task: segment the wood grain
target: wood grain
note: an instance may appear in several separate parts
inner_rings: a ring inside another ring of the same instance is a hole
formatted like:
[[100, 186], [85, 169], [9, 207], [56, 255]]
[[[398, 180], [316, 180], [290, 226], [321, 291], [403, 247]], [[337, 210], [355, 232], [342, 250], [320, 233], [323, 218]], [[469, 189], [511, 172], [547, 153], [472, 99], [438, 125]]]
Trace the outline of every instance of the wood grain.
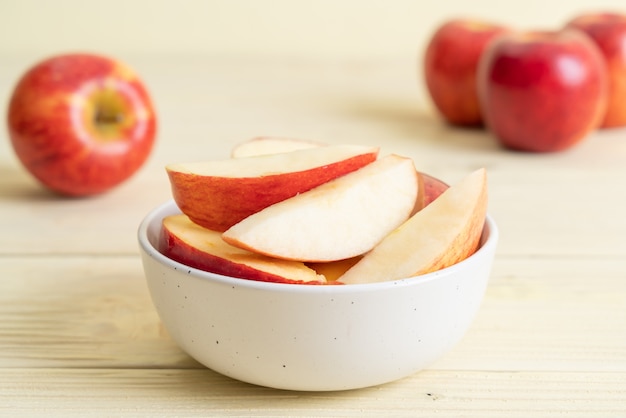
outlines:
[[118, 369], [4, 369], [0, 375], [0, 384], [4, 389], [0, 394], [0, 414], [15, 416], [228, 416], [273, 417], [281, 416], [354, 417], [514, 417], [540, 416], [545, 417], [622, 417], [626, 412], [626, 372], [591, 373], [537, 372], [426, 371], [392, 384], [353, 391], [309, 393], [282, 391], [254, 386], [232, 380], [207, 370], [153, 369], [148, 370]]
[[[595, 132], [572, 151], [542, 156], [504, 151], [486, 131], [452, 129], [438, 120], [411, 71], [413, 59], [383, 61], [267, 60], [257, 57], [137, 56], [131, 61], [152, 89], [160, 114], [158, 145], [146, 166], [131, 180], [108, 194], [88, 199], [64, 199], [46, 192], [29, 177], [12, 154], [6, 132], [0, 132], [0, 416], [250, 416], [563, 417], [626, 417], [626, 202], [622, 196], [626, 179], [626, 132], [622, 129]], [[383, 154], [393, 152], [413, 157], [418, 168], [452, 183], [474, 168], [487, 167], [490, 187], [489, 210], [500, 228], [500, 241], [491, 279], [482, 307], [467, 335], [451, 352], [424, 371], [388, 385], [356, 391], [332, 393], [295, 393], [256, 387], [228, 379], [202, 367], [173, 344], [153, 308], [143, 276], [136, 239], [137, 225], [149, 210], [171, 197], [163, 167], [166, 163], [207, 158], [226, 158], [233, 145], [256, 135], [284, 135], [329, 142], [381, 145]], [[0, 86], [11, 86], [16, 72], [28, 64], [22, 56], [7, 56], [0, 71]]]

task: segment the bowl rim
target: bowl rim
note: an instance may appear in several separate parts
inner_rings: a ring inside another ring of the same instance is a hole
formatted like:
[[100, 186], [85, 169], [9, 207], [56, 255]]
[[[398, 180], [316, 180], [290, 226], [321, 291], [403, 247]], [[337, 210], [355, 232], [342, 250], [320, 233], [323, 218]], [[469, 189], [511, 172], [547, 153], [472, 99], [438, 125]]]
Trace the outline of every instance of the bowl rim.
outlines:
[[161, 264], [172, 270], [185, 271], [191, 276], [199, 279], [212, 281], [227, 285], [267, 291], [304, 293], [350, 293], [356, 291], [376, 291], [403, 286], [413, 286], [439, 279], [453, 274], [458, 270], [463, 269], [465, 265], [471, 263], [479, 256], [488, 251], [494, 250], [499, 237], [498, 227], [490, 214], [486, 215], [480, 247], [469, 257], [449, 267], [426, 274], [400, 279], [381, 282], [344, 285], [337, 286], [314, 284], [298, 284], [258, 281], [227, 276], [198, 269], [176, 261], [165, 256], [150, 241], [148, 231], [153, 223], [161, 220], [163, 212], [172, 209], [182, 213], [174, 201], [170, 199], [154, 208], [142, 219], [137, 231], [137, 237], [140, 248], [149, 256]]

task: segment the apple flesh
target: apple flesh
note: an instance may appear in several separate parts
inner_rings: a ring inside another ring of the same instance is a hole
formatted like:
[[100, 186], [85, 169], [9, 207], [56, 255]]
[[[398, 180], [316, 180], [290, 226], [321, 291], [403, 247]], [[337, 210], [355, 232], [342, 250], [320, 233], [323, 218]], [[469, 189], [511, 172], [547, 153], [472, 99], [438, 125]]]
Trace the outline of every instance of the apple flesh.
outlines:
[[440, 26], [432, 36], [427, 46], [423, 63], [423, 68], [427, 89], [439, 113], [451, 124], [463, 126], [480, 126], [483, 122], [476, 86], [476, 73], [479, 60], [486, 45], [497, 36], [508, 31], [506, 27], [487, 22], [468, 20], [451, 20]]
[[605, 59], [609, 89], [608, 96], [608, 105], [601, 124], [602, 128], [626, 126], [626, 15], [614, 13], [598, 13], [581, 15], [573, 19], [567, 24], [568, 28], [580, 30], [590, 37], [597, 46]]
[[247, 141], [241, 143], [237, 145], [231, 150], [231, 158], [238, 158], [287, 152], [317, 147], [326, 145], [320, 142], [313, 141], [294, 138], [282, 137], [263, 136], [259, 137], [255, 137]]
[[151, 152], [156, 135], [156, 114], [147, 90], [135, 73], [125, 65], [110, 58], [88, 54], [69, 54], [52, 57], [37, 64], [25, 73], [15, 86], [8, 107], [8, 128], [11, 141], [18, 158], [28, 171], [40, 182], [48, 188], [63, 195], [76, 196], [94, 195], [104, 192], [126, 180], [141, 167]]
[[346, 259], [327, 262], [315, 262], [305, 263], [306, 265], [314, 270], [319, 274], [324, 276], [328, 282], [334, 282], [346, 272], [350, 268], [360, 260], [363, 256], [357, 256]]
[[311, 284], [323, 284], [327, 281], [324, 276], [300, 262], [273, 259], [259, 254], [255, 254], [232, 246], [223, 241], [219, 232], [209, 230], [194, 223], [184, 214], [169, 216], [163, 219], [162, 234], [159, 243], [159, 251], [166, 256], [185, 265], [202, 270], [227, 276], [251, 280], [284, 283]]
[[386, 237], [349, 270], [336, 280], [345, 284], [360, 284], [403, 279], [439, 270], [460, 262], [475, 252], [479, 245], [487, 210], [487, 181], [485, 169], [480, 169], [473, 172], [457, 183], [451, 186], [429, 205], [417, 213]]
[[223, 233], [223, 239], [230, 244], [258, 253], [278, 258], [311, 262], [334, 261], [358, 256], [370, 250], [389, 233], [409, 217], [414, 207], [418, 191], [416, 171], [411, 159], [390, 154], [358, 170], [266, 208], [242, 220]]
[[578, 143], [600, 124], [607, 105], [607, 87], [604, 61], [598, 49], [588, 37], [575, 30], [565, 30], [556, 32], [533, 32], [504, 34], [496, 38], [486, 48], [480, 62], [477, 76], [480, 102], [487, 125], [504, 147], [512, 149], [533, 152], [550, 152], [564, 150]]
[[379, 148], [353, 145], [338, 145], [297, 150], [292, 152], [196, 163], [174, 164], [168, 165], [166, 169], [171, 185], [173, 197], [182, 212], [186, 214], [195, 222], [209, 229], [223, 231], [247, 217], [267, 207], [363, 167], [376, 160]]

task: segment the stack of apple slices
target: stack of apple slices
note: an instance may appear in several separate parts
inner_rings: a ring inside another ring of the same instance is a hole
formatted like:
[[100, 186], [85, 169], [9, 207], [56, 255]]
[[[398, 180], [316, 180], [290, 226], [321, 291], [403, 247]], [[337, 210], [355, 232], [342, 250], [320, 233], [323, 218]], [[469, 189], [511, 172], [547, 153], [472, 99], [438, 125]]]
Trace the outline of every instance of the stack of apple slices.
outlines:
[[454, 264], [471, 255], [479, 245], [487, 209], [487, 185], [485, 169], [479, 169], [451, 186], [416, 170], [412, 160], [398, 155], [379, 156], [379, 148], [353, 145], [332, 145], [284, 138], [262, 137], [245, 142], [234, 148], [230, 159], [193, 163], [167, 165], [166, 170], [170, 180], [174, 199], [183, 213], [164, 218], [159, 249], [163, 254], [188, 266], [219, 274], [250, 280], [307, 284], [356, 284], [395, 280], [431, 272]]

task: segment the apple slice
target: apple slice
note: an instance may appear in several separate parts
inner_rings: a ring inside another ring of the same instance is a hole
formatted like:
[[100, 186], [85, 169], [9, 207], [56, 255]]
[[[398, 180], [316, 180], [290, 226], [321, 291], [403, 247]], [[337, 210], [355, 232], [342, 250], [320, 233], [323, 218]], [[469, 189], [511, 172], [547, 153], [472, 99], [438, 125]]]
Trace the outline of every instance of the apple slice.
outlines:
[[435, 271], [457, 263], [472, 254], [478, 247], [484, 224], [487, 207], [487, 182], [485, 169], [479, 169], [448, 189], [429, 205], [417, 213], [388, 236], [337, 280], [342, 283], [349, 284], [371, 283], [406, 278]]
[[425, 173], [418, 171], [418, 179], [419, 189], [414, 212], [415, 213], [427, 206], [438, 197], [449, 187], [449, 185], [438, 179]]
[[238, 158], [287, 152], [317, 147], [327, 145], [320, 142], [284, 137], [260, 136], [262, 137], [255, 137], [247, 141], [241, 143], [237, 145], [231, 150], [231, 158]]
[[335, 281], [362, 258], [362, 256], [357, 256], [346, 259], [334, 261], [326, 262], [316, 262], [306, 263], [306, 265], [325, 277], [327, 281], [331, 282]]
[[246, 218], [223, 233], [222, 238], [230, 244], [255, 252], [278, 258], [311, 262], [332, 261], [358, 256], [370, 250], [387, 234], [406, 220], [413, 209], [417, 193], [417, 180], [416, 171], [411, 159], [390, 154], [358, 170], [264, 209]]
[[338, 145], [298, 150], [293, 152], [205, 162], [167, 165], [166, 169], [171, 185], [173, 197], [180, 209], [198, 224], [212, 230], [223, 231], [250, 215], [268, 206], [311, 189], [324, 183], [358, 169], [376, 160], [379, 148], [374, 147], [350, 145]]
[[215, 273], [238, 278], [260, 281], [291, 283], [324, 284], [326, 280], [324, 276], [300, 262], [284, 260], [278, 260], [231, 246], [222, 240], [220, 232], [212, 231], [195, 224], [184, 214], [169, 216], [163, 219], [162, 235], [159, 245], [160, 252], [172, 259], [188, 266]]

